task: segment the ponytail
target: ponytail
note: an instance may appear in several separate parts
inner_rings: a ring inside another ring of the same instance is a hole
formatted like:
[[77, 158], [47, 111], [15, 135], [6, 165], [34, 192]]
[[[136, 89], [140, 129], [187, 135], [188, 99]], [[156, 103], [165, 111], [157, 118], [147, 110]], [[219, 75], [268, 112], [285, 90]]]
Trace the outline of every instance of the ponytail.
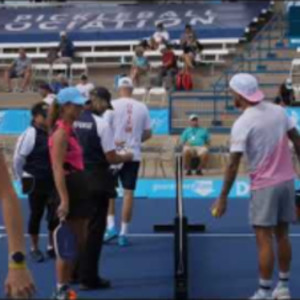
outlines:
[[56, 122], [58, 119], [60, 115], [61, 108], [57, 101], [53, 101], [49, 108], [47, 122], [48, 126], [48, 130], [50, 134], [51, 133], [54, 127]]

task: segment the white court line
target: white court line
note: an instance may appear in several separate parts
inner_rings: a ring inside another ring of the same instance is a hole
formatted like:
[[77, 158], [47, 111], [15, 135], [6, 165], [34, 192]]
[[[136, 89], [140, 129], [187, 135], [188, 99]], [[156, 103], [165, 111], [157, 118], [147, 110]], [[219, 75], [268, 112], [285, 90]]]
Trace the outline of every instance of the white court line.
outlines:
[[[203, 238], [253, 238], [256, 236], [252, 233], [192, 233], [188, 235], [192, 237]], [[170, 233], [166, 233], [166, 234], [162, 233], [158, 234], [153, 233], [145, 234], [141, 234], [137, 233], [139, 234], [128, 234], [128, 237], [137, 238], [158, 238], [156, 237], [173, 238], [174, 234]], [[291, 233], [289, 236], [293, 238], [298, 238], [300, 237], [300, 233]], [[48, 238], [48, 234], [40, 234], [39, 236], [42, 238]], [[0, 238], [6, 238], [8, 234], [0, 234]], [[27, 234], [23, 235], [27, 238], [30, 236]]]

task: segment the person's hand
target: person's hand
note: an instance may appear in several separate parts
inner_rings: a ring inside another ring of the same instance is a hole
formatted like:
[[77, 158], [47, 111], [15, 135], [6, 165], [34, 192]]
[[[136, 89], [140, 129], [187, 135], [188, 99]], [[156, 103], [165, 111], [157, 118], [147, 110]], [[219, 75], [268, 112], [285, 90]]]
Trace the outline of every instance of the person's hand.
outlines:
[[69, 212], [69, 205], [67, 201], [61, 201], [61, 202], [57, 210], [57, 215], [60, 220], [62, 220], [66, 219], [67, 216]]
[[214, 203], [211, 208], [211, 211], [214, 212], [214, 217], [220, 218], [221, 217], [226, 213], [227, 205], [227, 198], [221, 196], [221, 197], [217, 199]]
[[115, 141], [115, 145], [119, 148], [124, 148], [125, 144], [125, 141]]
[[7, 277], [5, 283], [5, 293], [9, 298], [18, 299], [28, 299], [32, 297], [35, 292], [35, 286], [30, 272], [27, 268], [27, 267], [22, 268], [24, 269], [9, 269]]
[[126, 162], [132, 161], [134, 157], [134, 153], [132, 151], [128, 151], [122, 156], [124, 156], [124, 160], [126, 160]]

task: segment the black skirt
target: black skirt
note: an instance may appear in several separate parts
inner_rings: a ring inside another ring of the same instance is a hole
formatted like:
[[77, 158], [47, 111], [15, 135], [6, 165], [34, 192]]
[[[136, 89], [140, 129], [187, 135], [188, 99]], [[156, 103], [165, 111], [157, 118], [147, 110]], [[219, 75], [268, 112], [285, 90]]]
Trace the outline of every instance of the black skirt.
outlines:
[[[66, 186], [69, 198], [69, 213], [66, 219], [75, 218], [90, 218], [92, 210], [92, 205], [90, 199], [86, 173], [83, 171], [76, 171], [70, 173], [65, 176]], [[59, 196], [57, 192], [57, 206], [61, 202]]]

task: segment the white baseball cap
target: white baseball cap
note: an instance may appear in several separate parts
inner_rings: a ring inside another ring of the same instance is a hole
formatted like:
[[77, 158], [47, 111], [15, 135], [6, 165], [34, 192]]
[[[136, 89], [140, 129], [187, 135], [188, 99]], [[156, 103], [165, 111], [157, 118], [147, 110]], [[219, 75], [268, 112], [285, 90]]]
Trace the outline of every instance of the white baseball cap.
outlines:
[[287, 78], [285, 82], [285, 86], [288, 90], [292, 90], [293, 88], [292, 79], [291, 78]]
[[194, 114], [191, 114], [189, 117], [190, 122], [191, 121], [195, 119], [198, 119], [198, 115]]
[[229, 83], [230, 88], [235, 92], [240, 95], [248, 101], [252, 103], [256, 103], [261, 102], [264, 98], [264, 94], [259, 88], [259, 86], [257, 80], [253, 75], [246, 73], [241, 73], [234, 75], [231, 79]]
[[61, 31], [60, 34], [61, 38], [63, 36], [65, 36], [67, 35], [66, 31]]
[[131, 79], [132, 78], [127, 77], [123, 77], [119, 79], [118, 84], [118, 88], [133, 88], [133, 83]]

